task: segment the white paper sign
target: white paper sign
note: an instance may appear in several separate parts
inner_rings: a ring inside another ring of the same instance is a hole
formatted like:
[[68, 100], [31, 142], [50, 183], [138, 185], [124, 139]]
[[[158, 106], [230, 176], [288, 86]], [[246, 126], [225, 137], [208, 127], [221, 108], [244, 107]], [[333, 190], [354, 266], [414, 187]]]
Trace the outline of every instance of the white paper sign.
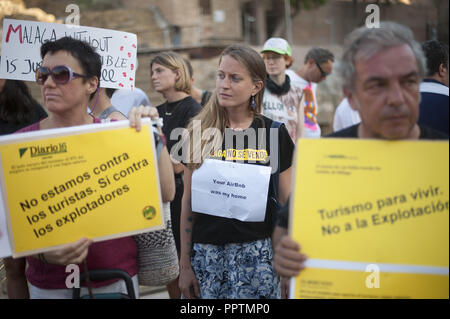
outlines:
[[41, 65], [40, 46], [47, 41], [53, 41], [66, 36], [85, 41], [95, 48], [102, 58], [102, 68], [100, 86], [108, 88], [122, 88], [133, 89], [135, 81], [137, 46], [137, 38], [135, 34], [112, 30], [98, 28], [21, 20], [3, 19], [3, 32], [0, 67], [0, 78], [29, 81], [35, 81], [35, 70]]
[[3, 200], [3, 199], [0, 193], [0, 258], [2, 258], [12, 256], [12, 253], [8, 234], [6, 217], [4, 209]]
[[264, 221], [271, 170], [271, 166], [265, 166], [230, 162], [217, 160], [206, 159], [200, 168], [194, 171], [192, 178], [191, 194], [192, 202], [192, 211], [227, 218], [232, 218], [247, 222], [260, 222]]

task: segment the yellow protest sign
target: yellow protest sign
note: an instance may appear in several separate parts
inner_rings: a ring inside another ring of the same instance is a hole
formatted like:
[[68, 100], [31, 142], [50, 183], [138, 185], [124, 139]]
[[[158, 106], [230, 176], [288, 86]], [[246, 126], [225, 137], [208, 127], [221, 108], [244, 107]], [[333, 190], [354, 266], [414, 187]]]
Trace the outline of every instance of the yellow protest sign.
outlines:
[[302, 247], [302, 251], [308, 256], [307, 267], [291, 284], [291, 297], [298, 298], [449, 298], [449, 143], [437, 141], [389, 141], [338, 139], [323, 139], [319, 140], [301, 139], [297, 142], [295, 187], [292, 194], [290, 221], [290, 234]]
[[2, 190], [6, 213], [9, 223], [10, 240], [14, 256], [23, 256], [47, 250], [52, 247], [75, 241], [83, 237], [91, 238], [97, 241], [121, 237], [163, 228], [164, 220], [162, 216], [160, 192], [153, 135], [149, 121], [145, 121], [140, 133], [129, 127], [128, 120], [114, 123], [86, 125], [78, 127], [41, 131], [11, 136], [0, 140], [0, 154], [2, 169]]

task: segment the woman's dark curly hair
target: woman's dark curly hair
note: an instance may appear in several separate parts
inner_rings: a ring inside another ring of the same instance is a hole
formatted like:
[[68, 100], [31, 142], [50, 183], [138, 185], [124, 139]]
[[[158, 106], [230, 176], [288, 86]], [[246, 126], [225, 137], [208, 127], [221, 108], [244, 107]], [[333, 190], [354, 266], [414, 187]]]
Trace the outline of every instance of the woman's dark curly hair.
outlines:
[[6, 80], [3, 88], [0, 94], [0, 119], [6, 122], [16, 124], [27, 123], [33, 120], [35, 106], [39, 104], [31, 95], [27, 85], [23, 81], [17, 80]]

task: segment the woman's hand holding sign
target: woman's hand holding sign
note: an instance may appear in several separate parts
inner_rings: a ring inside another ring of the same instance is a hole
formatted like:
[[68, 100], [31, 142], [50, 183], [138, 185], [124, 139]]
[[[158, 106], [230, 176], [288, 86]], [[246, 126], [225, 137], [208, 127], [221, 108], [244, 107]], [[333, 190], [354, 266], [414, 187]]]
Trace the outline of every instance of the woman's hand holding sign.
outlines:
[[159, 115], [158, 111], [155, 107], [151, 106], [147, 106], [139, 105], [141, 106], [133, 107], [130, 111], [128, 117], [129, 118], [130, 126], [136, 128], [137, 131], [140, 131], [141, 127], [141, 119], [147, 117], [154, 119], [159, 117]]
[[46, 263], [64, 265], [75, 264], [79, 264], [83, 262], [87, 256], [89, 247], [93, 242], [91, 239], [83, 238], [73, 243], [67, 244], [56, 250], [44, 253], [41, 256], [37, 255], [37, 259], [43, 259]]

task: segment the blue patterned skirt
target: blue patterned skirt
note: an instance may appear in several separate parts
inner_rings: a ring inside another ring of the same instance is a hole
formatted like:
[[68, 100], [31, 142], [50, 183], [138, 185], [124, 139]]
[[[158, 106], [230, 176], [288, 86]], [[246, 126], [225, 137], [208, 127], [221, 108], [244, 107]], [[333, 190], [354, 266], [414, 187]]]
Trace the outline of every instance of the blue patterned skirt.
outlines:
[[280, 279], [273, 269], [273, 251], [271, 239], [268, 238], [252, 242], [227, 244], [219, 246], [216, 245], [195, 243], [193, 247], [193, 254], [191, 258], [192, 267], [200, 286], [201, 298], [208, 299], [256, 299], [261, 298], [272, 299], [281, 298], [281, 292]]

